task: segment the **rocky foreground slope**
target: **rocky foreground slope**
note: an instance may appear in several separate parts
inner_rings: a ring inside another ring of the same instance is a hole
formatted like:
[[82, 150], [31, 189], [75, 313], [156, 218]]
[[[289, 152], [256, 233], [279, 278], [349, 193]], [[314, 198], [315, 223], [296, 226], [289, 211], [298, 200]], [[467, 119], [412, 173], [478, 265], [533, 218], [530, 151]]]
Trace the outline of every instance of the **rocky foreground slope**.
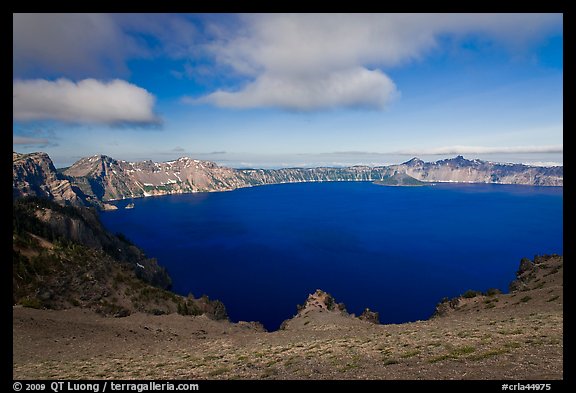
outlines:
[[64, 203], [79, 205], [94, 205], [104, 208], [112, 208], [106, 201], [155, 195], [228, 190], [259, 185], [302, 182], [333, 181], [379, 181], [385, 183], [398, 183], [397, 179], [402, 178], [401, 184], [412, 185], [422, 182], [452, 182], [518, 184], [545, 186], [563, 186], [563, 167], [535, 167], [518, 164], [500, 164], [477, 160], [467, 160], [461, 156], [429, 163], [415, 158], [402, 164], [376, 167], [358, 166], [339, 168], [320, 167], [316, 168], [252, 169], [236, 169], [219, 166], [212, 162], [182, 157], [177, 160], [160, 163], [150, 161], [136, 162], [121, 161], [102, 155], [83, 158], [62, 171], [56, 171], [49, 157], [44, 153], [19, 154], [13, 152], [13, 193], [15, 197], [30, 195], [45, 197]]
[[381, 325], [349, 315], [332, 297], [321, 291], [312, 294], [294, 317], [284, 323], [283, 330], [267, 333], [255, 325], [212, 320], [204, 316], [161, 315], [157, 316], [135, 313], [125, 318], [104, 318], [90, 311], [75, 308], [63, 311], [39, 310], [16, 306], [13, 310], [13, 378], [90, 379], [129, 379], [133, 378], [172, 379], [492, 379], [533, 380], [563, 379], [563, 256], [539, 256], [534, 262], [524, 260], [513, 291], [505, 295], [496, 292], [467, 294], [460, 298], [445, 301], [436, 317], [429, 320], [395, 325]]

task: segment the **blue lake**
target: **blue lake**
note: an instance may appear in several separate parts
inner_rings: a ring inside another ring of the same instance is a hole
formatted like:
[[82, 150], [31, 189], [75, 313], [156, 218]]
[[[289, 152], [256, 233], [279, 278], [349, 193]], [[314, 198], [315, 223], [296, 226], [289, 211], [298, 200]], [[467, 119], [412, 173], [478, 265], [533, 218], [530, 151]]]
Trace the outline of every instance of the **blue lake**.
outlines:
[[536, 254], [563, 253], [563, 188], [498, 185], [441, 184], [423, 187], [387, 187], [364, 182], [286, 184], [241, 189], [230, 192], [189, 194], [137, 199], [118, 202], [120, 208], [133, 201], [136, 208], [101, 213], [102, 222], [112, 232], [121, 232], [167, 269], [173, 280], [173, 289], [180, 294], [206, 295], [224, 302], [231, 320], [253, 320], [262, 322], [269, 330], [276, 330], [281, 322], [296, 313], [296, 305], [304, 302], [308, 294], [319, 288], [333, 294], [337, 301], [345, 303], [349, 312], [360, 314], [366, 306], [379, 312], [381, 323], [397, 323], [430, 318], [440, 298], [457, 296], [469, 289], [484, 290], [498, 288], [506, 292], [522, 257], [532, 258]]

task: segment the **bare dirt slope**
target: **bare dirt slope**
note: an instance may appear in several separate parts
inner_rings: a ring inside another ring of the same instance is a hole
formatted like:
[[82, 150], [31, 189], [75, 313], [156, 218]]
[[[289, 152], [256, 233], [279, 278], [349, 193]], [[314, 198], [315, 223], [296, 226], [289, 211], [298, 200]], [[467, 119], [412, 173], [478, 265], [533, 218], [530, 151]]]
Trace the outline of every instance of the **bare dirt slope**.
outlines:
[[296, 316], [284, 324], [284, 330], [267, 333], [254, 324], [215, 321], [203, 316], [133, 314], [124, 318], [107, 318], [86, 310], [38, 310], [17, 306], [13, 308], [13, 376], [17, 379], [107, 379], [163, 378], [178, 379], [516, 379], [563, 379], [563, 260], [560, 255], [536, 259], [536, 264], [525, 264], [511, 294], [480, 295], [446, 302], [438, 316], [430, 320], [396, 325], [378, 325], [350, 316], [336, 307], [328, 307], [324, 298], [312, 295]]

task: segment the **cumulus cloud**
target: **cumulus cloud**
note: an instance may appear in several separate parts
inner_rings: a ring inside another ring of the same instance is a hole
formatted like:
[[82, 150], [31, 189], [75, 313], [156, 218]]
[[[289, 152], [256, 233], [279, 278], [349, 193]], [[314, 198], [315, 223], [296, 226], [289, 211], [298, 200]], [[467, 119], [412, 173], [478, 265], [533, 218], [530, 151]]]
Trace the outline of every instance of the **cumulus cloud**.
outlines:
[[228, 64], [237, 71], [249, 74], [258, 74], [264, 70], [290, 74], [321, 73], [329, 69], [344, 69], [361, 65], [393, 66], [410, 60], [417, 59], [436, 48], [440, 34], [462, 37], [471, 34], [482, 34], [494, 40], [503, 41], [511, 45], [533, 40], [543, 32], [561, 26], [562, 14], [271, 14], [243, 15], [243, 26], [222, 34], [222, 39], [214, 42], [211, 49], [219, 62]]
[[475, 146], [451, 146], [419, 149], [403, 150], [394, 153], [396, 154], [409, 155], [438, 155], [461, 154], [497, 154], [532, 153], [563, 153], [563, 145], [543, 145], [541, 146], [519, 146], [497, 147]]
[[350, 107], [383, 109], [397, 94], [397, 89], [383, 69], [421, 58], [438, 47], [438, 36], [465, 37], [471, 34], [478, 34], [502, 42], [511, 47], [517, 47], [522, 43], [534, 40], [542, 31], [561, 26], [562, 16], [545, 14], [368, 14], [259, 14], [242, 16], [240, 25], [228, 30], [221, 28], [213, 42], [206, 49], [219, 65], [224, 65], [239, 76], [251, 78], [251, 82], [233, 90], [219, 90], [199, 99], [185, 99], [190, 103], [211, 103], [218, 106], [239, 108], [274, 107], [291, 110], [315, 110], [336, 107]]
[[139, 124], [155, 124], [160, 121], [153, 112], [155, 97], [144, 89], [122, 80], [114, 80], [107, 82], [100, 81], [93, 79], [85, 79], [76, 83], [67, 79], [60, 79], [53, 81], [35, 79], [33, 80], [14, 80], [13, 85], [13, 119], [22, 121], [45, 120], [55, 120], [67, 122], [81, 122], [107, 124], [134, 123]]
[[221, 88], [203, 97], [187, 98], [186, 102], [238, 108], [269, 107], [300, 111], [319, 110], [336, 107], [382, 109], [398, 95], [398, 90], [386, 73], [389, 69], [424, 57], [440, 47], [439, 37], [456, 41], [479, 36], [515, 50], [534, 43], [543, 37], [543, 32], [562, 29], [562, 14], [304, 14], [204, 15], [142, 14], [13, 14], [13, 56], [14, 76], [20, 78], [68, 76], [77, 79], [88, 77], [126, 77], [129, 73], [127, 61], [133, 58], [150, 58], [165, 56], [175, 61], [172, 75], [193, 78], [199, 83], [217, 80], [209, 89]]
[[[211, 103], [221, 107], [235, 108], [278, 107], [295, 111], [304, 111], [319, 110], [340, 107], [353, 107], [375, 109], [383, 109], [390, 100], [394, 98], [397, 92], [395, 84], [385, 74], [378, 70], [371, 71], [360, 67], [332, 73], [294, 79], [290, 76], [276, 76], [268, 74], [264, 74], [240, 91], [236, 92], [229, 92], [220, 90], [198, 100], [197, 102]], [[185, 99], [185, 102], [194, 102], [194, 100]]]

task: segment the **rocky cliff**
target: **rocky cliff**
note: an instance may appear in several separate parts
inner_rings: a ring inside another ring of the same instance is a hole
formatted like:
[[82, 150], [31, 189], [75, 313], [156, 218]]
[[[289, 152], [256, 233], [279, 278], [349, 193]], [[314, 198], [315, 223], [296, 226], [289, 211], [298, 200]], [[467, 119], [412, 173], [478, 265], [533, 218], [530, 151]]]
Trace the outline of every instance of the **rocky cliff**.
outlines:
[[13, 152], [13, 197], [16, 198], [28, 196], [35, 196], [52, 200], [65, 204], [81, 205], [84, 203], [82, 194], [72, 185], [70, 181], [59, 175], [50, 158], [46, 153], [41, 153], [21, 154]]
[[182, 157], [177, 160], [159, 163], [150, 161], [134, 162], [121, 161], [102, 155], [84, 158], [60, 172], [56, 171], [49, 157], [44, 153], [22, 154], [14, 153], [13, 166], [14, 177], [13, 184], [14, 197], [35, 195], [70, 204], [95, 205], [104, 209], [106, 201], [147, 196], [197, 192], [225, 191], [245, 187], [273, 184], [305, 182], [338, 181], [377, 181], [383, 184], [416, 185], [437, 182], [452, 182], [518, 184], [545, 186], [563, 186], [563, 167], [536, 167], [519, 164], [502, 164], [476, 160], [468, 160], [462, 157], [431, 162], [425, 162], [416, 158], [402, 164], [376, 167], [358, 166], [339, 168], [321, 167], [311, 168], [255, 169], [236, 169], [219, 166], [212, 162]]
[[208, 191], [226, 191], [250, 185], [243, 175], [236, 170], [217, 166], [214, 162], [195, 160], [185, 157], [173, 161], [157, 163], [151, 161], [135, 162], [120, 161], [101, 155], [81, 159], [63, 172], [64, 177], [74, 183], [86, 194], [99, 200], [103, 201], [145, 196]]
[[353, 324], [358, 320], [368, 322], [375, 324], [379, 324], [379, 313], [366, 308], [361, 315], [357, 317], [353, 314], [349, 314], [344, 303], [337, 303], [334, 297], [330, 294], [318, 288], [314, 293], [310, 294], [304, 304], [297, 306], [297, 314], [290, 319], [284, 321], [280, 326], [280, 330], [292, 330], [302, 328], [306, 326], [311, 322], [310, 317], [312, 315], [322, 314], [322, 325], [334, 325], [338, 326], [343, 320]]
[[[510, 294], [503, 294], [497, 289], [489, 289], [484, 292], [469, 290], [460, 296], [451, 299], [445, 298], [436, 306], [433, 318], [445, 317], [458, 312], [470, 312], [482, 309], [500, 308], [510, 303], [523, 303], [531, 301], [535, 303], [553, 302], [561, 297], [563, 282], [563, 256], [555, 254], [535, 255], [533, 261], [527, 258], [522, 258], [516, 277], [509, 285]], [[525, 292], [531, 295], [521, 295]]]
[[429, 182], [455, 182], [478, 183], [519, 184], [542, 186], [563, 186], [563, 167], [538, 167], [519, 164], [506, 164], [489, 162], [476, 159], [467, 161], [462, 155], [451, 159], [440, 160], [435, 162], [425, 162], [416, 158], [395, 167], [399, 170], [418, 180]]
[[206, 314], [214, 319], [227, 319], [226, 310], [222, 303], [203, 297], [197, 300], [193, 296], [183, 297], [168, 291], [172, 283], [165, 269], [153, 258], [147, 258], [143, 252], [121, 235], [113, 235], [104, 229], [98, 219], [94, 210], [83, 207], [63, 206], [49, 200], [35, 197], [25, 197], [14, 201], [13, 209], [13, 303], [35, 308], [64, 309], [79, 307], [93, 310], [103, 315], [126, 316], [133, 312], [143, 312], [157, 314], [178, 313], [184, 315], [195, 315]]

